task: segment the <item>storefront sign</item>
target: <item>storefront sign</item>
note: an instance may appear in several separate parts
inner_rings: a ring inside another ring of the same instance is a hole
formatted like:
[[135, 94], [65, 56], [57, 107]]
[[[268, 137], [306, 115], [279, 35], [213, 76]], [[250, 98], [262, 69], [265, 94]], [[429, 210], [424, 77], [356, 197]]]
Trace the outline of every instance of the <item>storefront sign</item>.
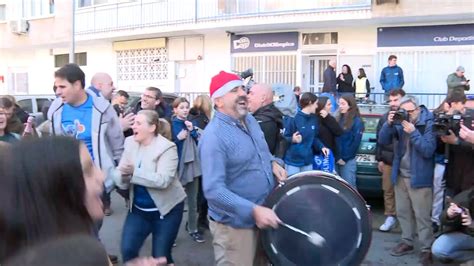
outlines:
[[231, 52], [234, 53], [259, 52], [280, 51], [293, 51], [298, 49], [298, 32], [285, 32], [281, 33], [252, 34], [244, 35], [232, 35], [231, 40]]
[[378, 42], [378, 47], [429, 46], [442, 46], [465, 45], [474, 45], [474, 24], [458, 24], [456, 25], [419, 26], [409, 27], [388, 27], [378, 28], [377, 40]]

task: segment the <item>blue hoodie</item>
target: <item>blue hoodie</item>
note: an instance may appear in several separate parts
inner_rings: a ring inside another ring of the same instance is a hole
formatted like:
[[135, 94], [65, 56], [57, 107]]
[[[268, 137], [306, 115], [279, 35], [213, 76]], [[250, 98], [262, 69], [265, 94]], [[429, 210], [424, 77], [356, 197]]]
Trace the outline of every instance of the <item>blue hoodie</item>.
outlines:
[[[173, 142], [177, 145], [178, 157], [180, 161], [184, 140], [180, 140], [176, 137], [181, 131], [182, 129], [187, 130], [187, 128], [185, 124], [185, 121], [180, 119], [176, 117], [172, 117], [172, 138]], [[196, 141], [198, 137], [198, 135], [197, 130], [193, 129], [188, 136], [188, 138], [190, 134]]]
[[391, 67], [389, 66], [383, 68], [381, 74], [380, 78], [380, 82], [384, 91], [387, 92], [391, 91], [393, 89], [399, 89], [403, 87], [404, 85], [404, 80], [403, 69], [396, 65]]
[[[313, 114], [306, 114], [301, 111], [298, 111], [294, 118], [287, 120], [284, 132], [284, 136], [288, 143], [291, 143], [286, 152], [284, 159], [286, 164], [298, 167], [309, 165], [311, 165], [313, 161], [314, 152], [319, 152], [324, 146], [317, 136], [319, 135], [318, 118]], [[292, 143], [292, 136], [297, 131], [302, 135], [302, 143]]]
[[[336, 137], [337, 150], [336, 157], [336, 161], [340, 159], [344, 160], [346, 162], [350, 160], [355, 158], [361, 142], [364, 129], [364, 125], [360, 117], [355, 116], [352, 125], [351, 129], [346, 129], [340, 137]], [[343, 129], [344, 118], [343, 118], [338, 122]]]

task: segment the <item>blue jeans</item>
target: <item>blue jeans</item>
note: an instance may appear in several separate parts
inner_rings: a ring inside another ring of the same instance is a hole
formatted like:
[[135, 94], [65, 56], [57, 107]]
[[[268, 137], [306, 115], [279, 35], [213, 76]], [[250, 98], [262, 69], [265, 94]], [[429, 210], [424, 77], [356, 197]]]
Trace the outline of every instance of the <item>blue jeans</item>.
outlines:
[[181, 222], [184, 206], [184, 202], [181, 202], [174, 207], [168, 214], [162, 217], [159, 211], [145, 212], [133, 206], [132, 211], [128, 213], [123, 229], [121, 247], [122, 258], [124, 263], [139, 256], [139, 251], [149, 234], [152, 233], [152, 256], [156, 258], [166, 256], [168, 263], [173, 263], [171, 252], [172, 246], [177, 236]]
[[356, 171], [357, 167], [355, 158], [345, 162], [345, 165], [337, 165], [337, 170], [338, 174], [354, 188], [357, 189], [356, 180]]
[[449, 233], [443, 234], [437, 238], [434, 242], [432, 246], [432, 252], [434, 256], [440, 259], [457, 261], [458, 262], [463, 262], [471, 260], [474, 260], [474, 237], [460, 232], [453, 232]]
[[289, 177], [295, 174], [306, 171], [312, 171], [313, 169], [312, 164], [304, 166], [294, 166], [286, 164], [285, 168], [287, 171], [288, 177]]

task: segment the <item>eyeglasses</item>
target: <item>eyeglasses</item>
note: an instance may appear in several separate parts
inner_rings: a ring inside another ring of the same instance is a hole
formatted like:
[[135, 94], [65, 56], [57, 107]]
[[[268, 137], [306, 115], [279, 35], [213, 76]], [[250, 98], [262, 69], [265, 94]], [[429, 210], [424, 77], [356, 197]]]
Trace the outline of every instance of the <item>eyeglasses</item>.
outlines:
[[144, 94], [142, 94], [142, 98], [146, 98], [152, 100], [156, 100], [156, 97], [150, 95]]
[[412, 110], [406, 110], [405, 108], [405, 111], [409, 114], [411, 114], [417, 110], [417, 108], [416, 108]]

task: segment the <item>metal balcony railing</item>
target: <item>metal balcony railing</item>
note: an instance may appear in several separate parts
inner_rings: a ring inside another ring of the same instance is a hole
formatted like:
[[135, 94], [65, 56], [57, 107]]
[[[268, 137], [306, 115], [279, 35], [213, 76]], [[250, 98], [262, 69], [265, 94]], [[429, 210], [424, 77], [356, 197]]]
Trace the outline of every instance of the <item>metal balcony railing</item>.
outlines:
[[371, 8], [371, 0], [320, 0], [316, 1], [302, 0], [289, 1], [285, 0], [158, 0], [154, 1], [144, 0], [135, 1], [78, 8], [76, 12], [76, 34], [82, 34], [139, 28], [197, 23], [247, 17], [256, 17], [274, 15], [286, 15], [306, 13], [314, 13], [326, 11], [365, 10]]

